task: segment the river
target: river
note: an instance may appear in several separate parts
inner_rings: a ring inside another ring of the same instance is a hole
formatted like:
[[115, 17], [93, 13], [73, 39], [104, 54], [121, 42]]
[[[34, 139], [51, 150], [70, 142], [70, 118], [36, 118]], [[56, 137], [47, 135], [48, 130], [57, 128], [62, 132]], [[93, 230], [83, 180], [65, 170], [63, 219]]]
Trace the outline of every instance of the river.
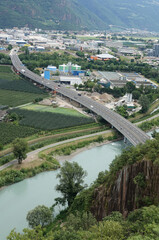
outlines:
[[[26, 220], [26, 216], [28, 211], [32, 209], [38, 205], [45, 205], [49, 207], [54, 203], [54, 199], [60, 195], [55, 191], [55, 187], [59, 180], [55, 178], [59, 170], [55, 171], [42, 173], [18, 183], [12, 185], [5, 188], [0, 191], [0, 240], [5, 240], [8, 235], [14, 227], [17, 231], [21, 232], [23, 228], [28, 227]], [[125, 144], [121, 141], [114, 142], [87, 150], [84, 151], [75, 156], [70, 160], [76, 162], [86, 170], [88, 174], [85, 179], [85, 183], [89, 185], [96, 179], [100, 171], [108, 170], [110, 164], [115, 157], [115, 156], [120, 154], [125, 146]], [[59, 212], [60, 209], [56, 209], [56, 213]]]

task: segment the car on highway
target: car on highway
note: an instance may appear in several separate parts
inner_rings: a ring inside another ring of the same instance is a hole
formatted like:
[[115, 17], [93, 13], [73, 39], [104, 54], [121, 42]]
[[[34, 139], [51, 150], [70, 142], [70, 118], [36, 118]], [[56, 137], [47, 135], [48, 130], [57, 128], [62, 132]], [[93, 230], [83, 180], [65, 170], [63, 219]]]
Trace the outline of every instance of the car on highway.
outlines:
[[78, 92], [78, 96], [81, 96], [80, 92], [79, 94]]
[[91, 108], [93, 108], [93, 105], [91, 105]]

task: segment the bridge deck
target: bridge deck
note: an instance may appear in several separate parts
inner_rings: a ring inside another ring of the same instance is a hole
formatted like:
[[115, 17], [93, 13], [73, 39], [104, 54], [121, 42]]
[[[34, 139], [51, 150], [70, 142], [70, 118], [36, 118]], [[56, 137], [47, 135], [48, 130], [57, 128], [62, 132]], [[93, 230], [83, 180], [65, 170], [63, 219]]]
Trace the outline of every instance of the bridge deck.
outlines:
[[93, 112], [100, 116], [108, 122], [113, 126], [120, 132], [135, 146], [141, 143], [142, 144], [147, 140], [149, 139], [149, 136], [144, 132], [124, 118], [118, 114], [99, 103], [83, 95], [79, 96], [77, 92], [73, 90], [67, 89], [66, 87], [62, 86], [59, 87], [58, 84], [45, 79], [32, 72], [25, 67], [20, 60], [15, 49], [13, 49], [10, 55], [12, 63], [16, 70], [26, 77], [46, 87], [51, 90], [55, 90], [65, 96], [79, 103], [89, 109]]

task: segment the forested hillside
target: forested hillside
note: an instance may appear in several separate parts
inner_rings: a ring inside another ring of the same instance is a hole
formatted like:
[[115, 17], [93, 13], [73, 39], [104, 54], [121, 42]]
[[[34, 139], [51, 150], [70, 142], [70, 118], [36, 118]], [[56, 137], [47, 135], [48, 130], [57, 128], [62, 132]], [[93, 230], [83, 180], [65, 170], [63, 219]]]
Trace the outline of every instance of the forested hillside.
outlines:
[[7, 27], [12, 27], [16, 26], [20, 27], [27, 26], [31, 28], [54, 29], [74, 30], [83, 29], [102, 29], [104, 30], [109, 28], [109, 25], [116, 25], [126, 27], [132, 27], [142, 29], [146, 29], [151, 30], [158, 31], [159, 27], [159, 18], [158, 14], [159, 10], [159, 0], [154, 1], [142, 0], [133, 0], [135, 1], [127, 0], [111, 0], [113, 1], [105, 0], [39, 0], [30, 0], [26, 1], [24, 0], [20, 1], [16, 0], [12, 1], [10, 0], [2, 0], [0, 3], [0, 25], [2, 28]]

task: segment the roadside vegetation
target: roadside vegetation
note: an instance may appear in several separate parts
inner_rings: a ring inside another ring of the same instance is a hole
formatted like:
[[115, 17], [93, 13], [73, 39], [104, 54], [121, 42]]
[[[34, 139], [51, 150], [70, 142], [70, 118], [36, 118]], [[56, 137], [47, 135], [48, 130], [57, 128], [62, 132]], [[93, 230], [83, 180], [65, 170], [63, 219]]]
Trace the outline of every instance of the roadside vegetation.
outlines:
[[[117, 135], [116, 134], [108, 133], [103, 136], [93, 137], [91, 137], [86, 140], [76, 140], [72, 145], [72, 142], [66, 144], [61, 146], [54, 147], [53, 149], [51, 148], [41, 152], [39, 155], [39, 158], [27, 163], [23, 162], [22, 164], [14, 165], [2, 171], [0, 171], [0, 187], [5, 186], [21, 181], [26, 178], [32, 177], [41, 172], [53, 170], [55, 170], [60, 167], [60, 164], [56, 159], [54, 155], [56, 152], [56, 155], [62, 155], [70, 155], [72, 150], [73, 151], [79, 148], [84, 148], [82, 147], [88, 146], [92, 143], [96, 143], [97, 142], [101, 143], [105, 140], [113, 140], [117, 139]], [[13, 156], [11, 154], [10, 159], [6, 157], [2, 158], [4, 162], [7, 159], [12, 160]], [[69, 150], [69, 152], [67, 152], [67, 147]], [[65, 141], [65, 138], [61, 139]], [[57, 142], [57, 139], [54, 141]]]
[[44, 161], [42, 162], [44, 163], [37, 162], [32, 164], [31, 163], [29, 168], [21, 168], [20, 170], [16, 169], [5, 170], [0, 172], [0, 187], [6, 186], [23, 180], [27, 178], [32, 177], [39, 173], [46, 171], [55, 170], [58, 168], [59, 168], [59, 164], [56, 160], [52, 160], [46, 161], [48, 160]]
[[159, 102], [158, 98], [151, 104], [150, 104], [149, 108], [146, 113], [139, 112], [131, 115], [129, 118], [130, 121], [134, 123], [145, 120], [154, 116], [158, 114], [159, 112], [158, 106], [159, 108]]
[[84, 147], [88, 146], [93, 143], [102, 143], [102, 142], [107, 140], [110, 141], [116, 140], [120, 136], [118, 135], [114, 132], [111, 133], [106, 133], [101, 135], [88, 138], [89, 139], [75, 141], [75, 143], [68, 143], [61, 146], [54, 147], [43, 151], [39, 154], [39, 157], [42, 158], [46, 156], [46, 153], [49, 156], [54, 156], [56, 159], [56, 156], [63, 156], [72, 155], [70, 154], [78, 149], [84, 148]]
[[[26, 127], [27, 130], [33, 130], [28, 135], [28, 131], [27, 131], [28, 137], [25, 137], [29, 145], [29, 151], [35, 150], [36, 149], [50, 144], [68, 139], [86, 135], [98, 132], [104, 131], [109, 129], [109, 125], [105, 125], [98, 123], [92, 123], [90, 124], [89, 124], [78, 126], [68, 128], [60, 129], [49, 131], [41, 131], [32, 128]], [[10, 144], [4, 145], [3, 142], [3, 138], [1, 139], [0, 144], [0, 161], [2, 158], [2, 156], [4, 156], [4, 160], [2, 160], [2, 162], [6, 161], [6, 162], [10, 161], [9, 155], [12, 151], [12, 147], [11, 143], [14, 139], [18, 137], [20, 138], [24, 138], [22, 131], [18, 132], [19, 126], [20, 125], [16, 125], [14, 122], [12, 123], [3, 123], [4, 127], [1, 128], [2, 134], [3, 137], [4, 135], [6, 140], [7, 139], [9, 143]], [[7, 130], [9, 127], [11, 134], [11, 139], [8, 131], [9, 130]], [[34, 135], [33, 132], [34, 130], [37, 130]], [[0, 126], [2, 126], [2, 123], [0, 123]], [[8, 124], [8, 128], [6, 125]], [[21, 127], [20, 130], [22, 130]], [[6, 128], [6, 133], [5, 131]]]
[[148, 121], [146, 121], [138, 125], [138, 127], [139, 127], [144, 131], [148, 131], [157, 127], [159, 127], [159, 118], [155, 118], [155, 119]]
[[[34, 140], [28, 141], [28, 146], [29, 144], [28, 151], [28, 152], [33, 151], [35, 150], [51, 144], [63, 141], [68, 139], [72, 139], [78, 137], [103, 131], [109, 129], [106, 127], [100, 127], [102, 128], [94, 129], [94, 130], [90, 128], [90, 130], [88, 129], [83, 129], [81, 132], [81, 129], [78, 133], [78, 131], [67, 132], [69, 133], [55, 134], [53, 135], [40, 138], [41, 135], [39, 133], [39, 138], [37, 138]], [[0, 166], [11, 161], [15, 158], [12, 152], [11, 144], [10, 144], [8, 149], [7, 150], [5, 145], [4, 147], [1, 143], [2, 150], [4, 150], [0, 152]], [[111, 139], [111, 132], [110, 134], [110, 138], [108, 138], [108, 140], [113, 140], [113, 138]], [[2, 149], [4, 148], [5, 150]]]
[[11, 60], [9, 56], [9, 55], [2, 53], [0, 53], [0, 64], [12, 65], [11, 64]]

